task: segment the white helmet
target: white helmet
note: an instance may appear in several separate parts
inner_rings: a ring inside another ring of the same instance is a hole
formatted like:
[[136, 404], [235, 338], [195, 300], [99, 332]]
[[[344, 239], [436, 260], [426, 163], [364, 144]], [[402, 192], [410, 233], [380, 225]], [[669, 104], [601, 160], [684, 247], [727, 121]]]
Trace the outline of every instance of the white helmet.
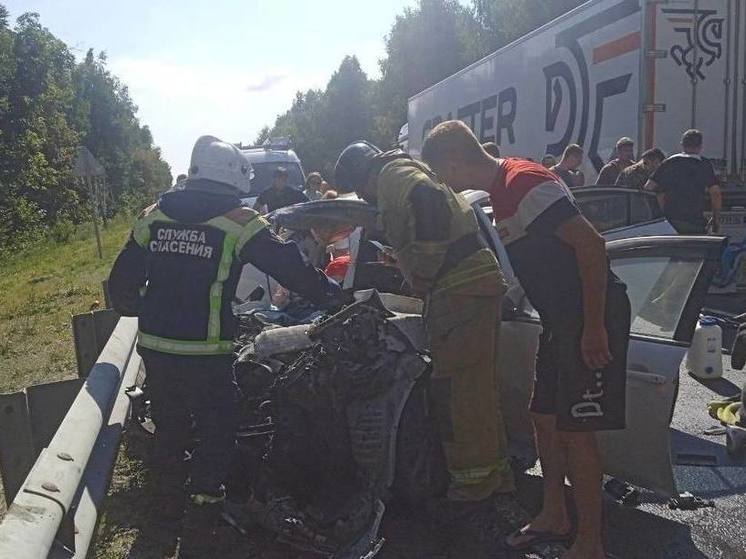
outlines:
[[213, 136], [201, 136], [196, 142], [193, 149], [188, 174], [188, 179], [205, 179], [221, 183], [230, 186], [243, 193], [248, 194], [250, 190], [251, 166], [249, 160], [236, 146], [220, 140]]

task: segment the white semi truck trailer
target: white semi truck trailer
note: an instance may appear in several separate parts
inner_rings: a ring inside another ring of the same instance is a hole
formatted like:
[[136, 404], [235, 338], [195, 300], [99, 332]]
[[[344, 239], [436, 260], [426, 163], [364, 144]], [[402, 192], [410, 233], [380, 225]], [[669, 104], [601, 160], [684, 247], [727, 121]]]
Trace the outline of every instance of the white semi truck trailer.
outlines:
[[584, 170], [587, 182], [593, 182], [602, 165], [611, 157], [616, 140], [624, 135], [635, 139], [638, 153], [650, 147], [660, 147], [667, 155], [680, 150], [679, 141], [683, 131], [696, 127], [704, 132], [705, 154], [728, 185], [729, 200], [742, 206], [746, 193], [742, 186], [746, 177], [746, 0], [591, 0], [411, 98], [408, 107], [408, 151], [418, 157], [426, 133], [443, 120], [460, 119], [467, 123], [482, 141], [495, 141], [505, 155], [539, 159], [545, 154], [560, 155], [568, 143], [582, 144], [587, 154]]

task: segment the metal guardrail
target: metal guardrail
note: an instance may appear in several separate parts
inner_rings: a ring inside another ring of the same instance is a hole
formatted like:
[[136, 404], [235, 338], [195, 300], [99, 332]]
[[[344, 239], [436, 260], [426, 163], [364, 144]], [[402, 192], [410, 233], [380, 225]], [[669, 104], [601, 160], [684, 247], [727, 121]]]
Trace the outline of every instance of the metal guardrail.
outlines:
[[135, 350], [137, 331], [137, 319], [121, 318], [48, 446], [42, 450], [0, 524], [0, 558], [27, 559], [85, 557], [94, 535], [99, 509], [107, 490], [123, 427], [132, 406], [125, 390], [135, 383], [143, 361]]

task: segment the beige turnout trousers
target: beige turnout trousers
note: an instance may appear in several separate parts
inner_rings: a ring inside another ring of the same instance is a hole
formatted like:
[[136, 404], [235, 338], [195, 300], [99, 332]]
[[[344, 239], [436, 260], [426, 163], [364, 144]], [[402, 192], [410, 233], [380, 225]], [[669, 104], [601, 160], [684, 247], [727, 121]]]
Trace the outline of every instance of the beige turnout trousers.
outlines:
[[507, 442], [501, 407], [501, 401], [497, 366], [500, 313], [503, 287], [493, 276], [434, 291], [428, 299], [424, 318], [433, 359], [431, 398], [451, 480], [447, 498], [454, 500], [480, 500], [495, 492], [507, 492], [515, 489], [507, 449]]

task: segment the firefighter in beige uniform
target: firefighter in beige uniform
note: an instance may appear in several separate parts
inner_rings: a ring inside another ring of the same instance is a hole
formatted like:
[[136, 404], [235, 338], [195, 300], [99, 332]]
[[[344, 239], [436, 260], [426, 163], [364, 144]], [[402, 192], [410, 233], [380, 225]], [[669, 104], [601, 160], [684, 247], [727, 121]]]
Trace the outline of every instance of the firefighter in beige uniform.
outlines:
[[341, 153], [335, 169], [336, 187], [352, 190], [379, 209], [381, 225], [388, 241], [395, 248], [400, 268], [416, 294], [426, 300], [425, 322], [433, 358], [432, 397], [451, 481], [447, 497], [452, 500], [474, 501], [483, 499], [495, 492], [503, 493], [514, 490], [502, 417], [496, 363], [501, 299], [506, 287], [498, 262], [481, 238], [474, 212], [465, 200], [435, 178], [428, 168], [399, 151], [383, 153], [368, 142], [355, 142]]

